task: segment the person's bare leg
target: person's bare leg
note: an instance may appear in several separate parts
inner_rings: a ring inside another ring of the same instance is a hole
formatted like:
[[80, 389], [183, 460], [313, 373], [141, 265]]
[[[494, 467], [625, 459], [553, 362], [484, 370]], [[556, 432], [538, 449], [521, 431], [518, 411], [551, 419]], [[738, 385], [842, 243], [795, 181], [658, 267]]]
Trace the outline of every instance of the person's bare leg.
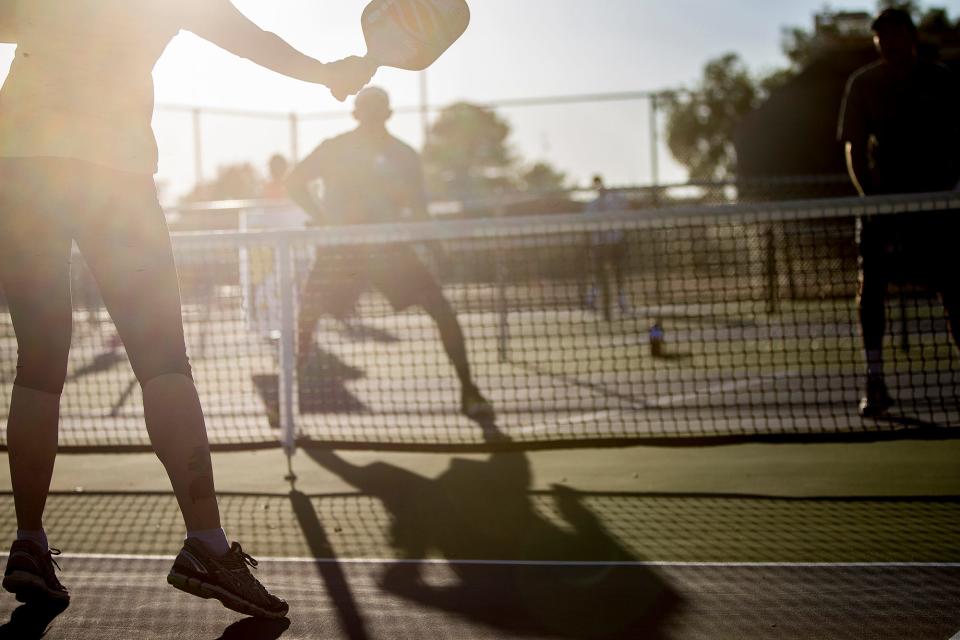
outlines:
[[155, 452], [166, 470], [179, 504], [188, 532], [221, 528], [219, 509], [216, 498], [208, 439], [202, 409], [194, 382], [187, 375], [171, 374], [158, 377], [145, 383], [143, 393], [146, 426]]
[[18, 528], [23, 531], [39, 531], [43, 529], [42, 518], [52, 478], [57, 447], [60, 395], [14, 386], [7, 426], [7, 442], [9, 454], [9, 464]]

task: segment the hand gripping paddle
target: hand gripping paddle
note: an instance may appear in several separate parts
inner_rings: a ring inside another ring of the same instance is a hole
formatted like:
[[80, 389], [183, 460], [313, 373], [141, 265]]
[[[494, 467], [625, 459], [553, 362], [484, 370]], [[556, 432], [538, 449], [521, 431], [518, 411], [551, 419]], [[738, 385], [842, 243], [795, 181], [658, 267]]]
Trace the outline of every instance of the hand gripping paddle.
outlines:
[[470, 21], [470, 10], [465, 0], [372, 0], [364, 11], [361, 20], [368, 51], [366, 58], [374, 66], [389, 66], [412, 71], [421, 71], [433, 64], [466, 30]]

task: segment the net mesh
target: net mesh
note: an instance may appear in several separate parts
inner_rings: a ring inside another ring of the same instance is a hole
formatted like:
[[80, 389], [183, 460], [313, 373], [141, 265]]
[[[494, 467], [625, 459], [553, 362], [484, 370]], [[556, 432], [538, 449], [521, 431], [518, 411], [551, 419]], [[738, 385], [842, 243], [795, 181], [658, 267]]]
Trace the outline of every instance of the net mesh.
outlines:
[[[497, 440], [524, 447], [725, 440], [897, 435], [905, 430], [953, 438], [960, 423], [958, 354], [945, 311], [956, 304], [949, 243], [959, 225], [960, 195], [934, 195], [665, 208], [650, 210], [239, 233], [175, 235], [188, 348], [214, 448], [278, 447], [282, 425], [290, 424], [301, 446], [328, 444], [366, 448], [487, 448]], [[66, 449], [147, 449], [139, 387], [90, 276], [80, 263], [74, 279], [74, 338], [61, 418], [61, 446]], [[894, 404], [879, 417], [861, 418], [857, 406], [867, 387], [867, 367], [858, 319], [858, 227], [885, 228], [866, 249], [880, 251], [886, 286], [882, 372]], [[461, 415], [463, 366], [456, 367], [458, 346], [449, 311], [459, 318], [473, 381], [496, 409], [496, 429]], [[16, 339], [7, 313], [0, 316], [0, 415], [6, 416], [16, 360]], [[284, 388], [292, 389], [292, 406], [284, 407]], [[285, 289], [291, 306], [284, 314]]]

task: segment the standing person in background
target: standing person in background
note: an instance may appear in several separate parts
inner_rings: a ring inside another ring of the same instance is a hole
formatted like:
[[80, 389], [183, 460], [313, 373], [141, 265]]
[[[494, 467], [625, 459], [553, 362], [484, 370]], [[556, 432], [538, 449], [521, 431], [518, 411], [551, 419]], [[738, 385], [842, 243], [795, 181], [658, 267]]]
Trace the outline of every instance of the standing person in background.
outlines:
[[[627, 314], [630, 310], [625, 285], [625, 270], [627, 254], [627, 244], [623, 230], [611, 229], [591, 233], [590, 237], [589, 260], [589, 270], [591, 281], [586, 294], [586, 303], [589, 308], [595, 310], [598, 297], [600, 295], [604, 318], [609, 322], [612, 318], [612, 309], [613, 303], [610, 282], [611, 275], [615, 283], [618, 306], [622, 313]], [[586, 212], [590, 214], [624, 210], [627, 206], [626, 200], [619, 194], [606, 188], [603, 178], [596, 175], [593, 179], [593, 187], [597, 194], [595, 199], [587, 205]]]
[[268, 164], [269, 178], [268, 182], [263, 186], [262, 198], [270, 200], [282, 200], [288, 197], [285, 181], [289, 170], [289, 163], [283, 155], [279, 154], [275, 154], [270, 159]]
[[[839, 139], [844, 145], [850, 178], [861, 195], [900, 194], [953, 190], [960, 179], [960, 81], [947, 67], [920, 59], [918, 52], [919, 36], [910, 14], [897, 8], [883, 11], [873, 23], [874, 38], [881, 60], [855, 72], [848, 83], [839, 125]], [[953, 248], [960, 228], [950, 214], [905, 213], [859, 219], [858, 226], [860, 265], [859, 310], [867, 367], [867, 388], [858, 408], [864, 417], [876, 417], [886, 412], [894, 403], [884, 380], [883, 343], [886, 326], [885, 300], [889, 283], [906, 274], [927, 280], [939, 293], [948, 317], [955, 343], [960, 337], [960, 285], [957, 281], [957, 263]]]
[[167, 45], [182, 30], [188, 30], [237, 55], [292, 78], [329, 86], [340, 96], [357, 91], [369, 80], [370, 68], [356, 57], [328, 65], [303, 55], [274, 34], [261, 30], [226, 0], [3, 0], [0, 4], [0, 37], [17, 46], [15, 59], [0, 96], [0, 277], [18, 341], [19, 356], [7, 427], [7, 444], [18, 527], [2, 583], [22, 601], [69, 601], [69, 593], [58, 580], [42, 519], [57, 450], [59, 411], [71, 339], [70, 252], [74, 240], [95, 277], [142, 389], [146, 425], [152, 444], [172, 483], [188, 531], [168, 578], [169, 584], [196, 596], [219, 599], [226, 607], [251, 615], [280, 619], [289, 611], [286, 602], [268, 593], [248, 570], [257, 563], [236, 543], [229, 544], [221, 525], [204, 417], [186, 352], [177, 275], [168, 231], [153, 181], [159, 155], [151, 124], [154, 105], [152, 70]]
[[[324, 142], [292, 171], [287, 181], [290, 195], [319, 225], [384, 223], [429, 219], [424, 181], [419, 155], [410, 147], [390, 134], [386, 126], [392, 115], [389, 97], [381, 88], [367, 88], [356, 97], [354, 116], [359, 125], [355, 130]], [[351, 313], [364, 289], [371, 285], [387, 298], [396, 312], [416, 306], [424, 310], [436, 324], [444, 347], [461, 383], [461, 409], [464, 414], [476, 420], [493, 418], [493, 408], [480, 392], [472, 377], [463, 331], [455, 312], [446, 298], [440, 285], [410, 246], [399, 245], [376, 249], [352, 248], [320, 252], [303, 291], [298, 333], [298, 353], [302, 364], [308, 361], [314, 349], [313, 335], [318, 321], [326, 312], [343, 321]], [[316, 181], [323, 181], [324, 201], [317, 200], [310, 187]]]

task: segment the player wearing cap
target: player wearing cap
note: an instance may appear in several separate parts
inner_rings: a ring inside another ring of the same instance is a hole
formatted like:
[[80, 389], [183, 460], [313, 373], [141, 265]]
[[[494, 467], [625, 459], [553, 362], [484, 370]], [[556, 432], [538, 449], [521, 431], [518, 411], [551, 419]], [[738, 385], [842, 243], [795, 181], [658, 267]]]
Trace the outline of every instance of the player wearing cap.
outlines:
[[217, 599], [230, 608], [248, 614], [276, 618], [285, 616], [288, 604], [268, 593], [248, 569], [257, 564], [237, 543], [229, 544], [221, 526], [204, 418], [186, 353], [177, 278], [170, 240], [152, 176], [157, 170], [157, 147], [151, 127], [153, 104], [152, 70], [167, 45], [180, 30], [189, 30], [229, 51], [289, 77], [329, 86], [340, 95], [355, 92], [369, 80], [370, 67], [356, 58], [327, 65], [301, 54], [275, 35], [261, 30], [226, 0], [5, 0], [0, 3], [0, 37], [18, 48], [0, 97], [0, 276], [18, 341], [18, 364], [7, 425], [7, 442], [18, 529], [2, 583], [21, 600], [69, 601], [69, 593], [58, 581], [42, 520], [56, 455], [60, 398], [66, 377], [72, 318], [69, 278], [71, 246], [75, 240], [96, 279], [142, 389], [146, 424], [153, 447], [167, 471], [186, 524], [187, 537], [167, 581], [192, 595]]
[[[954, 189], [960, 177], [960, 81], [947, 67], [920, 59], [918, 52], [918, 33], [909, 13], [895, 8], [882, 11], [873, 24], [874, 38], [881, 60], [857, 71], [848, 82], [839, 125], [839, 139], [844, 144], [849, 173], [858, 191], [863, 195], [934, 192]], [[955, 244], [959, 227], [951, 215], [901, 214], [859, 219], [860, 280], [859, 311], [868, 371], [867, 390], [860, 404], [861, 415], [868, 417], [882, 415], [894, 402], [887, 390], [883, 370], [883, 341], [886, 323], [885, 302], [888, 284], [899, 276], [921, 277], [938, 290], [948, 316], [954, 340], [960, 339], [960, 296], [956, 276]]]
[[[287, 181], [290, 195], [318, 224], [365, 224], [427, 219], [427, 203], [420, 159], [413, 149], [390, 134], [386, 125], [392, 114], [388, 94], [379, 88], [367, 88], [356, 97], [354, 115], [359, 125], [355, 130], [324, 142], [292, 171]], [[372, 250], [324, 251], [318, 256], [304, 289], [298, 326], [298, 352], [302, 364], [308, 360], [313, 349], [313, 334], [320, 317], [326, 313], [343, 320], [351, 313], [364, 288], [371, 285], [388, 299], [395, 310], [404, 310], [414, 306], [422, 308], [435, 322], [445, 349], [461, 382], [461, 407], [464, 414], [474, 419], [489, 419], [493, 414], [492, 405], [481, 395], [472, 377], [462, 328], [441, 287], [410, 246], [394, 246]], [[322, 180], [324, 195], [322, 202], [315, 197], [309, 186]]]

